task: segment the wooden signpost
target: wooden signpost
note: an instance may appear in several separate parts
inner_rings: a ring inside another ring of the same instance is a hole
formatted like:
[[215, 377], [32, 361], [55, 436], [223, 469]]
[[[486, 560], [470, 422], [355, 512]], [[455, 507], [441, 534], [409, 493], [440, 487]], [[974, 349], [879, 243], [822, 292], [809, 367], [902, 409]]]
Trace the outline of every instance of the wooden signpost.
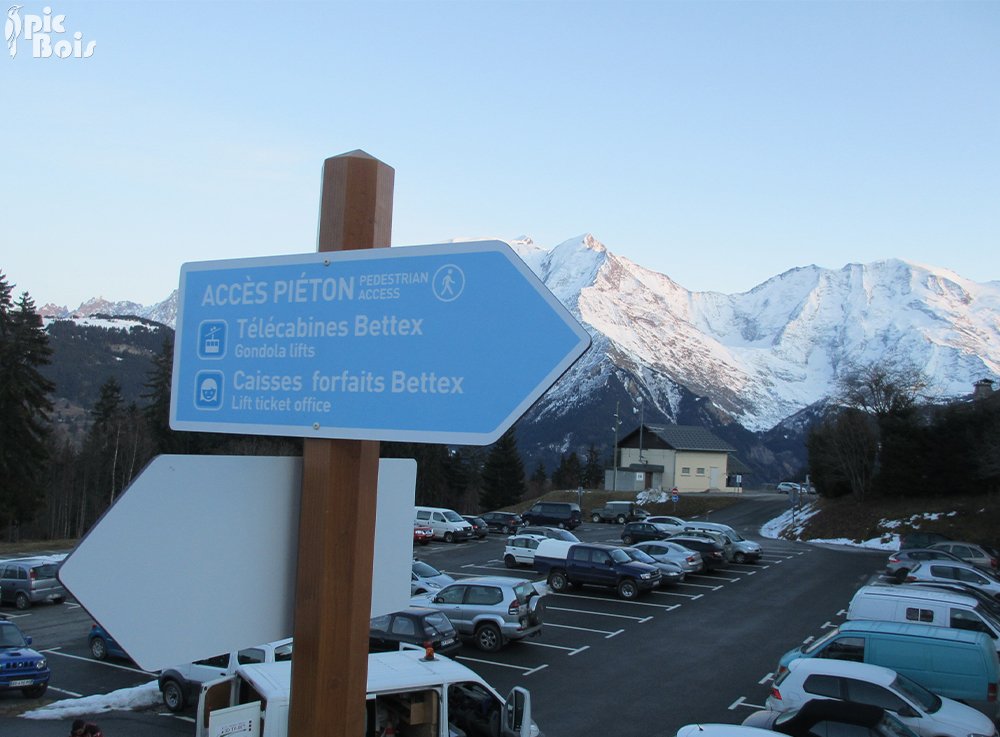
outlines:
[[[355, 737], [364, 734], [367, 673], [367, 655], [379, 447], [379, 441], [305, 438], [298, 555], [289, 733], [291, 737]], [[394, 169], [363, 152], [356, 151], [327, 159], [324, 163], [318, 243], [319, 252], [390, 246]]]

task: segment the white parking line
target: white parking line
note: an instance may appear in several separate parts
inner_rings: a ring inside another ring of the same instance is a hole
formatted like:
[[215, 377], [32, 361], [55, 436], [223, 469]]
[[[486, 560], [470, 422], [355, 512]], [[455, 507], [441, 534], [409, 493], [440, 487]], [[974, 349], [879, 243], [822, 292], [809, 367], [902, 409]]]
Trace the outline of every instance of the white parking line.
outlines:
[[700, 588], [706, 588], [714, 591], [722, 588], [722, 585], [714, 585], [690, 583], [686, 581], [676, 585], [681, 586], [688, 586]]
[[[672, 605], [658, 604], [646, 601], [634, 600], [628, 600], [614, 599], [615, 604], [621, 604], [656, 607], [671, 610], [681, 606], [676, 604]], [[571, 594], [560, 593], [558, 594], [552, 594], [559, 597], [576, 598], [594, 601], [593, 597]]]
[[103, 666], [115, 668], [135, 673], [147, 675], [156, 675], [155, 673], [115, 663], [65, 653], [60, 651], [59, 647], [47, 649], [42, 651], [49, 654], [58, 655], [62, 657], [98, 664]]
[[754, 570], [747, 570], [727, 568], [720, 568], [715, 570], [728, 573], [736, 573], [746, 575], [755, 575], [756, 571]]
[[522, 671], [523, 675], [529, 675], [548, 666], [546, 664], [532, 668], [528, 668], [521, 666], [505, 663], [462, 656], [455, 656], [455, 660], [462, 660], [472, 662], [509, 668]]
[[700, 598], [704, 596], [704, 594], [687, 594], [678, 592], [670, 591], [657, 591], [653, 594], [659, 595], [678, 596], [686, 598], [690, 600], [695, 600]]
[[805, 640], [804, 639], [802, 645], [806, 645], [812, 642], [816, 638], [813, 636], [809, 636]]
[[561, 611], [588, 614], [593, 615], [619, 618], [623, 618], [635, 621], [647, 621], [650, 617], [640, 617], [628, 615], [596, 611], [557, 607], [549, 605], [546, 605], [546, 611]]
[[605, 639], [607, 639], [625, 631], [621, 629], [612, 632], [598, 629], [567, 625], [554, 624], [546, 622], [544, 626], [546, 629], [551, 627], [567, 629], [590, 632], [605, 635]]
[[[725, 581], [730, 583], [739, 581], [741, 579], [735, 578], [731, 578], [716, 576], [706, 576], [702, 574], [692, 574], [700, 578], [707, 578], [711, 580], [717, 580]], [[724, 569], [715, 569], [718, 570], [726, 570]]]
[[545, 643], [528, 640], [521, 640], [522, 644], [534, 646], [545, 647], [569, 651], [568, 655], [574, 655], [583, 650], [589, 649], [589, 645], [577, 648], [565, 646], [561, 646], [549, 643]]
[[758, 710], [767, 708], [763, 705], [758, 705], [747, 703], [746, 704], [745, 697], [740, 697], [735, 701], [727, 708], [730, 710], [734, 710], [739, 707], [746, 707]]
[[828, 621], [821, 626], [822, 629], [830, 628], [834, 628], [838, 625], [836, 625]]
[[47, 689], [49, 691], [54, 691], [74, 697], [79, 698], [83, 696], [82, 694], [62, 689], [49, 685]]
[[768, 673], [761, 679], [758, 682], [759, 685], [762, 685], [771, 680], [775, 677], [773, 673]]

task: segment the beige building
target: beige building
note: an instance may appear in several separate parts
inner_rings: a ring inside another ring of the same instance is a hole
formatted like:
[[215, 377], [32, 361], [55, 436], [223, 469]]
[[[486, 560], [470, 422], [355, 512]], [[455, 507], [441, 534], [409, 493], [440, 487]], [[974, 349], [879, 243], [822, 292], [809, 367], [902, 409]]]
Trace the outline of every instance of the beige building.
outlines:
[[681, 492], [703, 492], [707, 490], [739, 490], [742, 486], [741, 474], [746, 467], [731, 455], [736, 450], [701, 426], [642, 425], [621, 439], [618, 446], [617, 473], [614, 468], [606, 470], [605, 489], [635, 491], [650, 489], [677, 490]]

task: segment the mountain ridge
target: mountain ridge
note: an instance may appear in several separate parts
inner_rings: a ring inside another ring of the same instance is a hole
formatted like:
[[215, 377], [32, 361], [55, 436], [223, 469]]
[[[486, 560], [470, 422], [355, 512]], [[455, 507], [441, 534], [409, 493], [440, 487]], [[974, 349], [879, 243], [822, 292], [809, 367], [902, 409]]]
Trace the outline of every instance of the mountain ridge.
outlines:
[[[529, 455], [538, 454], [550, 462], [566, 451], [611, 446], [610, 420], [616, 412], [632, 421], [620, 427], [625, 433], [641, 421], [704, 424], [740, 448], [741, 456], [769, 465], [785, 453], [781, 466], [790, 472], [804, 461], [802, 439], [805, 427], [835, 391], [837, 379], [852, 367], [881, 360], [921, 367], [932, 381], [927, 398], [940, 402], [969, 394], [975, 380], [1000, 376], [1000, 282], [975, 282], [947, 269], [894, 258], [828, 269], [813, 265], [793, 267], [741, 293], [693, 292], [665, 276], [614, 253], [589, 232], [544, 249], [525, 235], [509, 242], [514, 250], [592, 335], [592, 348], [542, 397], [519, 424], [519, 436]], [[149, 307], [95, 297], [73, 311], [47, 304], [39, 312], [53, 319], [98, 312], [114, 315], [128, 314], [175, 326], [178, 296], [176, 290], [165, 300]], [[774, 444], [789, 448], [775, 453]]]

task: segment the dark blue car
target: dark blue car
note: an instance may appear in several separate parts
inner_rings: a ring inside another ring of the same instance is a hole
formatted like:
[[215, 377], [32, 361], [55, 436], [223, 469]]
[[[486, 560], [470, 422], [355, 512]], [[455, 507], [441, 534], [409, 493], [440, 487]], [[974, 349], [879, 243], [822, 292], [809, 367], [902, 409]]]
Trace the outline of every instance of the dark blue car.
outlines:
[[14, 623], [6, 620], [0, 620], [0, 690], [20, 690], [26, 698], [39, 698], [45, 693], [50, 679], [51, 673], [46, 660], [40, 653], [30, 648], [31, 638], [24, 635]]
[[129, 659], [128, 655], [121, 647], [107, 632], [101, 625], [94, 623], [89, 634], [89, 644], [91, 653], [93, 657], [99, 660], [103, 660], [110, 657]]

